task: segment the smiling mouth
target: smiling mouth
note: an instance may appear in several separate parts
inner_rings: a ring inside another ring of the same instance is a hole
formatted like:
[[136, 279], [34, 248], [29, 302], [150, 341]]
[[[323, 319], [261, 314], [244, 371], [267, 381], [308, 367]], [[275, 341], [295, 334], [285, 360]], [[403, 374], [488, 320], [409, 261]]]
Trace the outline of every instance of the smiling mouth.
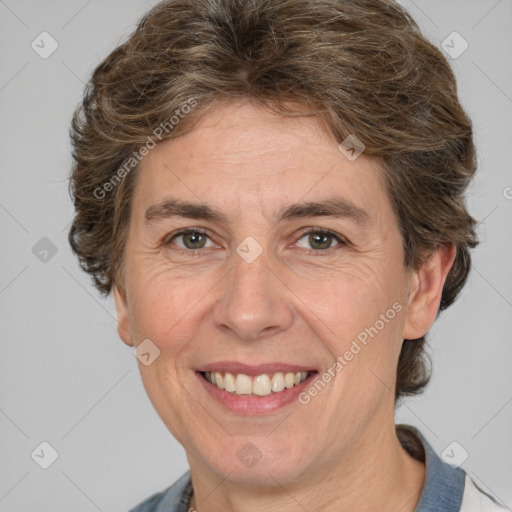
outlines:
[[259, 396], [267, 396], [271, 394], [276, 394], [299, 385], [311, 376], [317, 373], [316, 371], [290, 372], [278, 372], [271, 374], [263, 374], [256, 376], [251, 376], [241, 373], [236, 374], [227, 372], [210, 371], [202, 372], [201, 370], [200, 374], [205, 380], [219, 389], [226, 391], [234, 395]]

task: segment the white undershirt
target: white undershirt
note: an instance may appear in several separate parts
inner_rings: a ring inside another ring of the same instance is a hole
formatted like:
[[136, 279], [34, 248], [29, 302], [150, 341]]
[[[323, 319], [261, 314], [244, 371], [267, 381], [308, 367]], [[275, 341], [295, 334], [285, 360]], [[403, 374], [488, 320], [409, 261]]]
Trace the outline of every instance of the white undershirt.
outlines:
[[502, 506], [494, 502], [477, 488], [471, 479], [466, 474], [465, 481], [465, 486], [461, 505], [460, 512], [497, 512], [510, 511], [511, 509]]

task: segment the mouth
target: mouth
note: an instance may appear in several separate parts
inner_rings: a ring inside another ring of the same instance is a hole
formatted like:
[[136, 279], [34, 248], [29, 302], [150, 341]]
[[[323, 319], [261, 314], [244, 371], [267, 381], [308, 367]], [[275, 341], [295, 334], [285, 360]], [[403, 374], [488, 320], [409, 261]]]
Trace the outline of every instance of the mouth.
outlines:
[[219, 389], [235, 395], [262, 396], [267, 396], [273, 393], [279, 393], [287, 389], [291, 389], [303, 383], [314, 371], [291, 372], [276, 372], [272, 374], [268, 374], [264, 373], [256, 376], [252, 376], [242, 373], [238, 373], [234, 374], [229, 372], [209, 371], [207, 372], [199, 372], [202, 377], [208, 382]]
[[319, 374], [317, 370], [308, 367], [276, 363], [256, 366], [250, 366], [239, 363], [219, 363], [211, 364], [199, 369], [195, 372], [203, 388], [214, 401], [220, 404], [226, 409], [239, 415], [247, 415], [251, 416], [274, 412], [288, 405], [298, 402], [299, 395]]

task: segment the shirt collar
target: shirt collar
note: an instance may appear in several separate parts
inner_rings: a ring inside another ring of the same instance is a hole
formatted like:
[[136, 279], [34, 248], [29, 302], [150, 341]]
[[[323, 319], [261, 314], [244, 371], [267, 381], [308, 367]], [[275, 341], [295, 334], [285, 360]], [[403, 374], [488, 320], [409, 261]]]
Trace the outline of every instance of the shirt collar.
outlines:
[[415, 512], [430, 512], [442, 510], [444, 512], [459, 512], [461, 507], [465, 481], [465, 472], [460, 468], [453, 467], [443, 462], [423, 436], [416, 428], [409, 426], [402, 426], [417, 438], [421, 443], [424, 449], [426, 469], [425, 480]]
[[189, 470], [179, 478], [165, 493], [163, 497], [154, 511], [155, 512], [188, 512], [193, 489], [192, 486], [190, 470]]

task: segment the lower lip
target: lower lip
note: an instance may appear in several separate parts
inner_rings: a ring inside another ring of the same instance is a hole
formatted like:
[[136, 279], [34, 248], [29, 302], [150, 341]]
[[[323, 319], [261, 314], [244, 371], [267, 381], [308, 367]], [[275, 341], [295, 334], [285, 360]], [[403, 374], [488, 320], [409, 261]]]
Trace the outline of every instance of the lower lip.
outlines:
[[275, 412], [294, 402], [298, 401], [298, 395], [308, 387], [318, 374], [317, 372], [313, 372], [307, 377], [305, 381], [288, 389], [278, 392], [273, 392], [266, 396], [242, 395], [236, 395], [220, 389], [209, 382], [198, 372], [195, 372], [205, 390], [218, 402], [231, 411], [241, 415], [252, 416]]

